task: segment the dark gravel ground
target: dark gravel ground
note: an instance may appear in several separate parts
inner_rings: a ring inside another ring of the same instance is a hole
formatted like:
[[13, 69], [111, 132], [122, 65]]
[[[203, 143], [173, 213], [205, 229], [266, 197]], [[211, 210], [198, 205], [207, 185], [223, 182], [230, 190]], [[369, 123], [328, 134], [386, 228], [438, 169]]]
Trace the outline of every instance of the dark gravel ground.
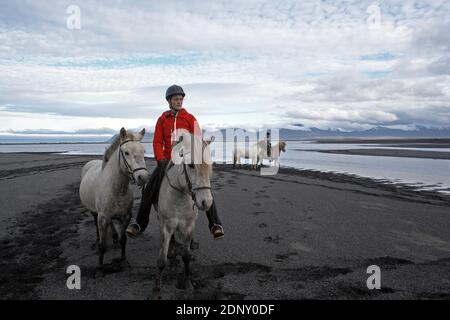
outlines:
[[[405, 186], [384, 184], [379, 181], [338, 174], [282, 168], [276, 176], [262, 176], [246, 167], [237, 169], [224, 165], [215, 165], [213, 179], [214, 195], [225, 227], [226, 237], [215, 242], [208, 232], [206, 217], [200, 213], [196, 231], [197, 248], [193, 252], [193, 289], [180, 290], [178, 284], [182, 269], [181, 261], [167, 270], [163, 280], [163, 298], [168, 299], [450, 299], [450, 198], [434, 192], [418, 192]], [[95, 229], [91, 218], [81, 204], [78, 194], [81, 166], [94, 157], [40, 154], [0, 154], [0, 226], [0, 299], [150, 299], [155, 272], [159, 239], [155, 214], [151, 213], [150, 226], [142, 236], [128, 241], [128, 258], [131, 266], [123, 270], [116, 267], [115, 261], [120, 255], [120, 249], [108, 251], [106, 258], [111, 270], [103, 277], [96, 277]], [[78, 264], [82, 274], [82, 290], [69, 290], [66, 286], [66, 267]], [[381, 290], [368, 290], [366, 268], [377, 264], [381, 270]], [[133, 186], [135, 194], [135, 215], [140, 201], [139, 190]], [[148, 159], [149, 170], [153, 168], [153, 160]]]

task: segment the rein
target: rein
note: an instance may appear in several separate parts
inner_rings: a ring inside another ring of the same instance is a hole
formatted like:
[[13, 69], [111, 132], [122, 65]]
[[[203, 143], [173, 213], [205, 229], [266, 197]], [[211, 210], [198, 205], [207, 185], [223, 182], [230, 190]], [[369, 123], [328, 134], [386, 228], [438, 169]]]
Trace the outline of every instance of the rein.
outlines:
[[146, 167], [140, 167], [133, 169], [131, 167], [127, 161], [125, 157], [121, 148], [121, 146], [125, 144], [126, 143], [134, 141], [132, 140], [124, 140], [119, 146], [119, 157], [118, 155], [119, 162], [119, 168], [120, 166], [120, 161], [122, 157], [127, 169], [127, 172], [133, 184], [137, 183], [134, 177], [134, 173], [137, 171], [142, 170], [148, 171]]
[[181, 193], [187, 194], [191, 196], [191, 197], [194, 202], [194, 206], [198, 205], [197, 204], [195, 191], [200, 190], [208, 189], [211, 190], [211, 187], [206, 186], [196, 187], [194, 188], [190, 179], [187, 173], [186, 164], [187, 163], [183, 163], [183, 171], [188, 189], [188, 192], [182, 189], [177, 187], [172, 184], [168, 175], [168, 170], [174, 166], [174, 164], [171, 159], [165, 170], [165, 175], [169, 184], [169, 186], [178, 191]]

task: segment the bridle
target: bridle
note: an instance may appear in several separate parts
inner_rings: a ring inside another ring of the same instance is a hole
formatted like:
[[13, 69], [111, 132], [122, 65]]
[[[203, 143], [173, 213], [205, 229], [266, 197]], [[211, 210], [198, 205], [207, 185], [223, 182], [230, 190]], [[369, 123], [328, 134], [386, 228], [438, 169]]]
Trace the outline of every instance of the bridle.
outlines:
[[119, 146], [119, 151], [118, 155], [119, 163], [119, 168], [120, 166], [120, 161], [122, 157], [127, 169], [127, 172], [133, 184], [137, 182], [136, 181], [134, 177], [134, 173], [137, 171], [142, 170], [148, 171], [146, 167], [140, 167], [133, 169], [131, 167], [127, 161], [122, 149], [121, 150], [121, 146], [129, 142], [135, 141], [130, 139], [122, 142], [121, 143]]
[[178, 191], [181, 193], [187, 194], [191, 196], [191, 197], [194, 202], [194, 206], [197, 205], [196, 197], [196, 193], [195, 192], [199, 190], [211, 190], [211, 186], [206, 186], [194, 187], [191, 181], [187, 172], [186, 164], [187, 163], [183, 162], [183, 174], [184, 174], [188, 189], [188, 193], [184, 190], [173, 185], [170, 180], [168, 175], [168, 171], [175, 165], [171, 159], [169, 163], [168, 163], [164, 173], [167, 179], [169, 186]]

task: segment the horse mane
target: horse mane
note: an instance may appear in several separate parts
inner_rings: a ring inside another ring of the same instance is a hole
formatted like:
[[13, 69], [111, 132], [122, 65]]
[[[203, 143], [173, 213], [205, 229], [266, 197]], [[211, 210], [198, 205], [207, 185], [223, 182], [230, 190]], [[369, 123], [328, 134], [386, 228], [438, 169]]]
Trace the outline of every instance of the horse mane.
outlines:
[[[203, 151], [208, 145], [208, 143], [200, 137], [196, 136], [187, 130], [182, 128], [178, 129], [177, 130], [177, 135], [182, 136], [184, 136], [184, 139], [193, 139], [191, 138], [197, 139], [201, 139], [202, 143], [202, 147], [201, 150], [193, 150], [195, 154], [195, 152], [199, 152], [202, 156], [203, 159]], [[212, 166], [213, 165], [202, 162], [204, 163], [199, 164], [195, 164], [195, 165], [197, 169], [201, 174], [210, 175], [212, 174]], [[201, 145], [195, 145], [198, 147]], [[191, 141], [192, 143], [192, 140], [188, 140]]]
[[[203, 163], [196, 166], [198, 166], [198, 169], [201, 174], [210, 175], [212, 174], [212, 164]], [[210, 145], [205, 141], [203, 139], [202, 144], [202, 149], [204, 149]]]
[[[106, 149], [103, 156], [102, 166], [102, 170], [106, 165], [112, 155], [116, 150], [119, 146], [122, 140], [121, 139], [120, 134], [117, 134], [114, 138], [110, 146], [106, 148]], [[132, 132], [128, 130], [126, 132], [126, 138], [124, 139], [129, 140], [136, 141], [137, 139], [133, 132]]]

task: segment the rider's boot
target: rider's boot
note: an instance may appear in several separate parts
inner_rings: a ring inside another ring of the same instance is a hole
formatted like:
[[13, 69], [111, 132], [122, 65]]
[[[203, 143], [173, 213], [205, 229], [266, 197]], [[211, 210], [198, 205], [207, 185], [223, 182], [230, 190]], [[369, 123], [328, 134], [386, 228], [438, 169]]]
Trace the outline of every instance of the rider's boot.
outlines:
[[206, 211], [207, 219], [208, 217], [209, 227], [210, 231], [215, 239], [219, 239], [224, 237], [224, 233], [222, 224], [218, 215], [217, 209], [215, 203], [214, 199], [213, 202], [209, 210]]
[[132, 238], [134, 238], [142, 234], [148, 225], [150, 212], [152, 205], [155, 201], [156, 196], [157, 197], [159, 188], [161, 177], [160, 170], [158, 166], [153, 172], [148, 182], [142, 190], [141, 201], [137, 217], [135, 223], [131, 223], [126, 230], [127, 235]]

